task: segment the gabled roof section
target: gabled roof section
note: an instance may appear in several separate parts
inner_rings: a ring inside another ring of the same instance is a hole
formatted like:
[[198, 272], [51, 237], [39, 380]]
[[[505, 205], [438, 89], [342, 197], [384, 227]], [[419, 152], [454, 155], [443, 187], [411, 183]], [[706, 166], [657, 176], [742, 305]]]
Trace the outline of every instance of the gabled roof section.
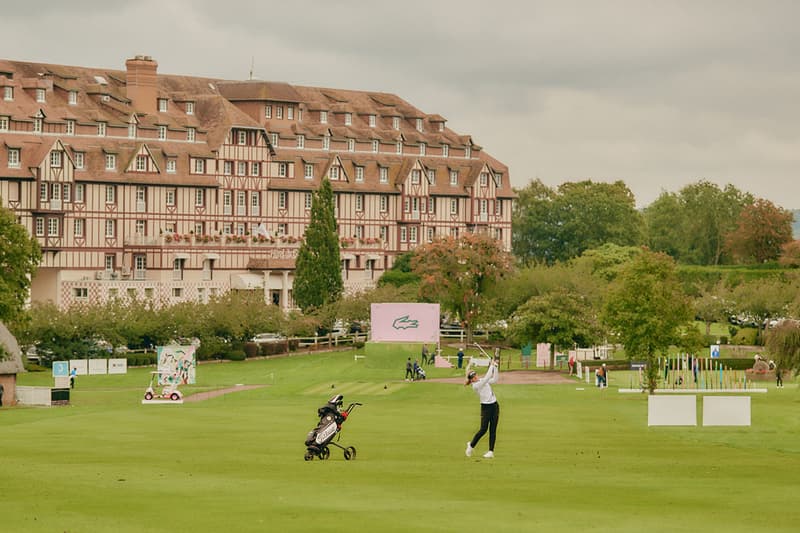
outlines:
[[231, 101], [270, 101], [294, 103], [298, 103], [302, 101], [300, 94], [290, 84], [283, 82], [272, 82], [264, 81], [251, 80], [247, 81], [220, 81], [216, 85], [221, 95]]
[[210, 149], [216, 150], [221, 146], [228, 134], [230, 129], [237, 126], [254, 129], [264, 130], [262, 126], [226, 99], [220, 96], [199, 96], [195, 102], [195, 115], [207, 128], [207, 142]]

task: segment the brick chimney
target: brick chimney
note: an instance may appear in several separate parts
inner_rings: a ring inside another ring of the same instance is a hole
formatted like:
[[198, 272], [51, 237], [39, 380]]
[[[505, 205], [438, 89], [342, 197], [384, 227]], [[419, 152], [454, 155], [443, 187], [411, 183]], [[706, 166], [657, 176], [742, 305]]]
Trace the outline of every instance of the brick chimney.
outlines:
[[126, 61], [127, 79], [126, 84], [127, 94], [127, 98], [132, 101], [132, 107], [137, 111], [152, 114], [157, 113], [157, 99], [158, 95], [157, 84], [157, 62], [149, 56], [139, 55]]

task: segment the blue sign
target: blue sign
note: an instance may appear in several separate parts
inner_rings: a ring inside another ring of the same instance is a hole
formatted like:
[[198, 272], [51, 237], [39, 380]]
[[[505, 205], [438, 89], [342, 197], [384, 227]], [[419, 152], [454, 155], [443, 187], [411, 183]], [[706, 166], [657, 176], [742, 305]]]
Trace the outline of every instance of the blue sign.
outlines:
[[53, 373], [53, 377], [68, 377], [69, 373], [68, 362], [66, 361], [54, 361], [52, 367]]

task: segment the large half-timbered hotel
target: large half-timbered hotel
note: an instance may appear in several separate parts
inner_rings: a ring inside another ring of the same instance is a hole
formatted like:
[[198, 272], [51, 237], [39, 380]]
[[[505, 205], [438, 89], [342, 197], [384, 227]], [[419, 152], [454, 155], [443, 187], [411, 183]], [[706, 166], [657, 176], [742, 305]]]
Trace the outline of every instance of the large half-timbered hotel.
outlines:
[[262, 291], [269, 302], [291, 308], [294, 261], [310, 214], [311, 194], [327, 176], [333, 185], [342, 249], [342, 268], [347, 290], [371, 287], [397, 255], [437, 237], [472, 232], [489, 233], [510, 249], [512, 192], [507, 167], [484, 152], [469, 136], [452, 132], [441, 115], [424, 113], [394, 94], [307, 87], [265, 81], [236, 81], [158, 74], [156, 61], [145, 55], [127, 60], [123, 71], [0, 60], [0, 198], [42, 246], [43, 260], [32, 282], [31, 298], [35, 301], [51, 300], [63, 308], [77, 302], [100, 302], [117, 297], [151, 298], [166, 302], [201, 300], [232, 289]]

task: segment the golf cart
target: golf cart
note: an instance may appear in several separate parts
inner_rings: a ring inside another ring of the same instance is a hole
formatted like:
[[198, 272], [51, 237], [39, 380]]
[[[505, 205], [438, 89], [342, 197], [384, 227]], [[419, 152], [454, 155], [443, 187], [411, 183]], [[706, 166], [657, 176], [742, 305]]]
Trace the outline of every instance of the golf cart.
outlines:
[[160, 379], [158, 378], [162, 375], [168, 375], [168, 373], [159, 371], [152, 371], [149, 385], [146, 390], [144, 397], [145, 400], [161, 399], [167, 399], [175, 401], [182, 400], [182, 394], [178, 389], [178, 383], [169, 383], [165, 384], [159, 395], [154, 388], [158, 386]]

